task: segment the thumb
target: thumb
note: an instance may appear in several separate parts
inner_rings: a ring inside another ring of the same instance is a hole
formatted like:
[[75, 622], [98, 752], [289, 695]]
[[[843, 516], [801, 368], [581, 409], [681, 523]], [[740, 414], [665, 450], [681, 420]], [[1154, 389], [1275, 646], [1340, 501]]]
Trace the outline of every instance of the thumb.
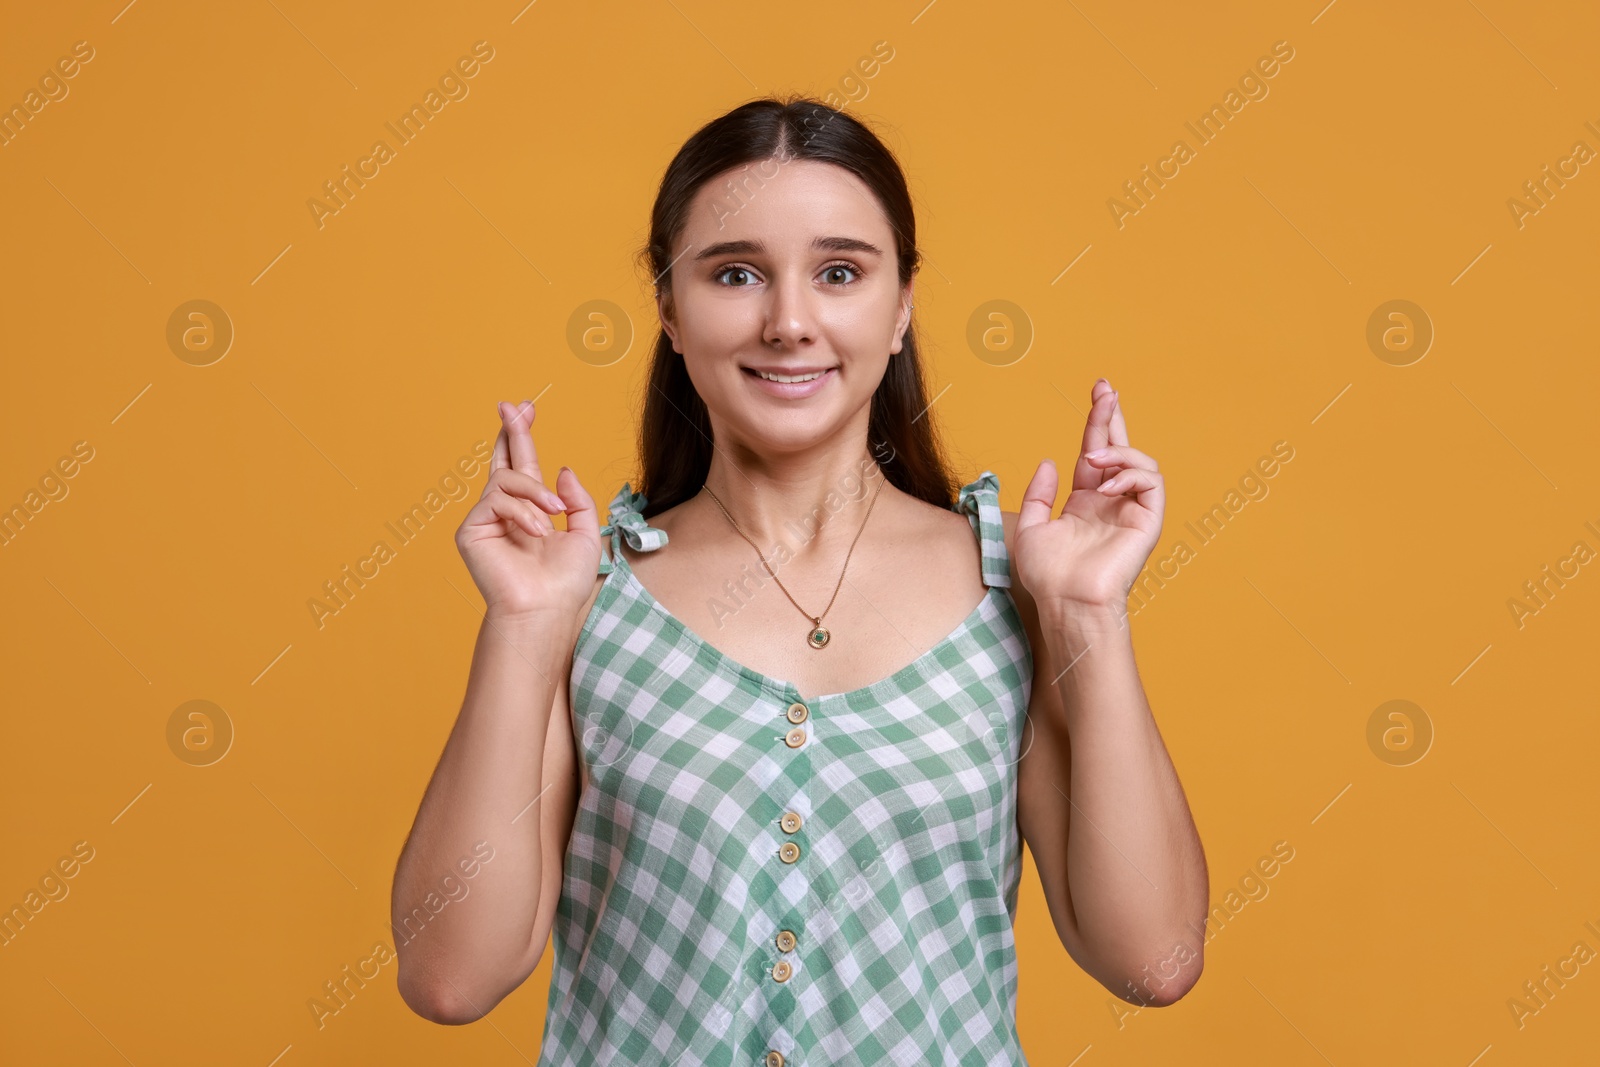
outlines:
[[1051, 520], [1059, 483], [1059, 476], [1053, 460], [1045, 459], [1040, 464], [1025, 490], [1015, 529], [1016, 534], [1032, 526]]
[[566, 531], [584, 534], [587, 539], [598, 545], [600, 541], [597, 509], [593, 500], [571, 468], [563, 466], [557, 473], [555, 487], [556, 492], [566, 506]]

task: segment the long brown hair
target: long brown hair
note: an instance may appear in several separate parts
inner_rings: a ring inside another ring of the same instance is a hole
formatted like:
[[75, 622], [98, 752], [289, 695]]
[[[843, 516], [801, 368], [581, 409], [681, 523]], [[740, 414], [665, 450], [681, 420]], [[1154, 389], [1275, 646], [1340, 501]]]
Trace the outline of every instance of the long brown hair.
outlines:
[[[812, 160], [836, 164], [857, 176], [873, 191], [895, 234], [900, 286], [908, 284], [920, 266], [913, 207], [902, 169], [886, 145], [858, 119], [812, 98], [796, 95], [785, 98], [769, 97], [748, 102], [699, 128], [682, 146], [665, 171], [653, 206], [648, 244], [642, 252], [658, 290], [670, 300], [672, 246], [682, 232], [694, 197], [704, 183], [735, 168], [771, 161]], [[638, 439], [641, 476], [637, 490], [649, 499], [643, 513], [647, 518], [695, 496], [704, 484], [712, 456], [712, 429], [704, 404], [664, 329], [655, 342]], [[946, 509], [953, 507], [958, 487], [948, 468], [928, 403], [913, 319], [870, 402], [868, 438], [872, 454], [891, 483], [906, 493]]]

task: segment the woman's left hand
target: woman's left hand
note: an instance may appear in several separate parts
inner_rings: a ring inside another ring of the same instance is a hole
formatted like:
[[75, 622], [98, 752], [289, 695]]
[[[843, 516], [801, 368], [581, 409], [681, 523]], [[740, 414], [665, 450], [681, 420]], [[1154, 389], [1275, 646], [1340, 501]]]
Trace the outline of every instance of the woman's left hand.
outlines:
[[1042, 461], [1026, 489], [1015, 526], [1014, 547], [1019, 578], [1040, 608], [1114, 613], [1119, 620], [1126, 614], [1126, 597], [1157, 541], [1164, 517], [1164, 483], [1155, 460], [1130, 445], [1117, 394], [1103, 378], [1091, 390], [1092, 401], [1071, 486], [1059, 517], [1051, 519], [1060, 480], [1053, 460]]

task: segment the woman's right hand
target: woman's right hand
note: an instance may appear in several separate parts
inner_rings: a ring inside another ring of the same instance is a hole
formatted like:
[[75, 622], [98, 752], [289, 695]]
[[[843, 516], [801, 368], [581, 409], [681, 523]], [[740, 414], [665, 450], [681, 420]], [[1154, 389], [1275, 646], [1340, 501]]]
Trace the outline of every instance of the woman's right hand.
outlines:
[[[602, 554], [596, 507], [574, 472], [564, 466], [557, 474], [554, 491], [545, 484], [530, 433], [534, 415], [532, 400], [517, 407], [504, 401], [499, 404], [502, 426], [495, 442], [488, 480], [479, 502], [471, 509], [456, 532], [456, 544], [492, 616], [525, 615], [549, 610], [575, 614], [592, 592]], [[557, 530], [549, 516], [561, 511], [567, 515], [565, 531]]]

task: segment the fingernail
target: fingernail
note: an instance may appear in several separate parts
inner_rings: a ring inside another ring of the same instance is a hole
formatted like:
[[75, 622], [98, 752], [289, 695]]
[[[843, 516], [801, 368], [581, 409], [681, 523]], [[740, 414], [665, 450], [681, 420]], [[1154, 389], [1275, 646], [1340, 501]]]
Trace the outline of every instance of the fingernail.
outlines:
[[1085, 454], [1091, 458], [1098, 458], [1108, 454], [1108, 449], [1101, 448], [1091, 451]]

